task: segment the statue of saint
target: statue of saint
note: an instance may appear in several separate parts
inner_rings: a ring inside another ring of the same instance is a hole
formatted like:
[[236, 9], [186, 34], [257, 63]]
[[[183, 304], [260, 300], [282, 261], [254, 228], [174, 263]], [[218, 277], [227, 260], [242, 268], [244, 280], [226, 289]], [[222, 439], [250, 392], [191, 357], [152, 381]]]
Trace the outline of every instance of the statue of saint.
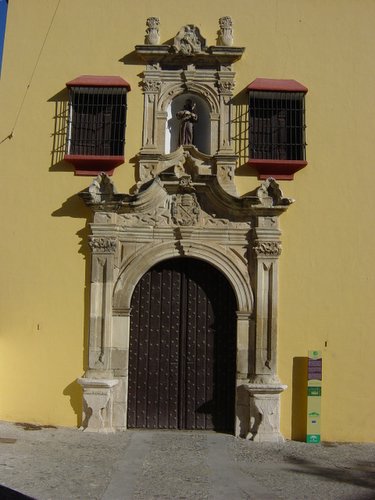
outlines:
[[179, 141], [178, 146], [189, 144], [193, 144], [193, 123], [198, 122], [198, 116], [195, 111], [196, 107], [196, 103], [191, 99], [187, 99], [184, 106], [184, 109], [176, 113], [176, 117], [180, 120]]

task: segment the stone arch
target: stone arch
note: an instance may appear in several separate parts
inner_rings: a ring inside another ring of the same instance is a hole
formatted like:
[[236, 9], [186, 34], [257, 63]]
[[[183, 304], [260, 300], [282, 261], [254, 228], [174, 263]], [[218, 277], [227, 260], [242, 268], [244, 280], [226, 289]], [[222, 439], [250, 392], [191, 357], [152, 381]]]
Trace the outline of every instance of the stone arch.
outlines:
[[154, 265], [164, 260], [181, 256], [194, 258], [203, 260], [210, 264], [222, 272], [232, 287], [237, 301], [237, 307], [239, 312], [252, 313], [254, 302], [247, 268], [243, 261], [235, 254], [217, 245], [214, 247], [200, 242], [185, 240], [180, 240], [176, 242], [165, 242], [145, 247], [143, 251], [139, 252], [131, 258], [128, 261], [124, 266], [114, 287], [113, 304], [114, 313], [121, 313], [121, 311], [129, 309], [132, 295], [136, 285], [142, 276]]
[[181, 94], [188, 93], [192, 93], [197, 95], [206, 100], [210, 108], [210, 113], [219, 114], [220, 110], [220, 105], [217, 92], [210, 86], [197, 82], [190, 82], [187, 84], [184, 82], [177, 82], [179, 83], [166, 84], [162, 89], [159, 96], [157, 106], [157, 112], [166, 112], [168, 107], [173, 99]]

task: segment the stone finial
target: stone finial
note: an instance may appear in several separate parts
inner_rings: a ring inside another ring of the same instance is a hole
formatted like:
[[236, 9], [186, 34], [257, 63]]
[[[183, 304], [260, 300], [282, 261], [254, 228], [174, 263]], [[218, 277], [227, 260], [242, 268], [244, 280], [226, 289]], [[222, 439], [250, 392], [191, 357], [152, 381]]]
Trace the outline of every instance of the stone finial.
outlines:
[[149, 45], [157, 45], [160, 43], [160, 39], [159, 28], [160, 22], [159, 18], [155, 17], [149, 17], [146, 22], [147, 27], [146, 32], [145, 43]]
[[220, 32], [219, 33], [219, 45], [226, 46], [232, 46], [233, 44], [233, 30], [232, 25], [233, 25], [231, 17], [227, 16], [224, 16], [219, 19]]

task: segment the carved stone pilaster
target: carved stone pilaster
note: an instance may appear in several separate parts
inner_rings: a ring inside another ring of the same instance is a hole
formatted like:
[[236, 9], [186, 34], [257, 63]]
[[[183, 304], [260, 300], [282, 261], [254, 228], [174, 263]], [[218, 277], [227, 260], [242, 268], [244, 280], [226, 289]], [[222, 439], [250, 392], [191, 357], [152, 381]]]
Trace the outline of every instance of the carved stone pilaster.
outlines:
[[100, 432], [104, 433], [115, 432], [112, 424], [113, 414], [113, 387], [118, 384], [118, 380], [114, 379], [100, 379], [81, 378], [76, 379], [83, 389], [84, 407], [83, 430], [89, 432]]

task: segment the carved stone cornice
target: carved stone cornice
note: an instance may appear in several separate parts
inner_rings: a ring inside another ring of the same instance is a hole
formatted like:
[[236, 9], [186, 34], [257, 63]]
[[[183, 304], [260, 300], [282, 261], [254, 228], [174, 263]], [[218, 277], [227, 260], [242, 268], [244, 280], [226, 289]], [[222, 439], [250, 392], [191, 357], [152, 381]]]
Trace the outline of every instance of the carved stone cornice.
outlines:
[[96, 237], [92, 236], [89, 239], [89, 244], [91, 248], [93, 253], [98, 253], [103, 254], [101, 253], [111, 254], [115, 253], [117, 243], [115, 238], [100, 237]]
[[281, 253], [281, 246], [280, 242], [274, 241], [264, 241], [260, 242], [256, 242], [258, 243], [252, 248], [257, 256], [262, 257], [278, 257]]
[[209, 65], [218, 67], [230, 65], [234, 62], [240, 59], [245, 49], [242, 47], [232, 47], [233, 41], [233, 34], [232, 21], [230, 17], [226, 16], [219, 19], [220, 32], [219, 39], [221, 44], [217, 46], [206, 46], [206, 40], [201, 34], [198, 27], [192, 24], [188, 24], [181, 27], [173, 39], [173, 43], [159, 45], [160, 38], [159, 33], [159, 18], [148, 18], [145, 41], [145, 45], [136, 45], [135, 50], [136, 54], [151, 67], [157, 64], [161, 64], [165, 66], [177, 64], [194, 64], [200, 66], [205, 66]]
[[[282, 195], [277, 183], [272, 179], [265, 181], [262, 186], [246, 196], [240, 197], [229, 194], [221, 185], [212, 168], [207, 161], [209, 157], [198, 152], [194, 147], [181, 148], [174, 153], [168, 156], [165, 166], [165, 173], [155, 173], [155, 178], [150, 177], [149, 182], [142, 182], [138, 193], [132, 195], [118, 194], [110, 178], [105, 174], [101, 174], [95, 179], [88, 189], [79, 194], [86, 204], [95, 212], [127, 214], [132, 217], [136, 216], [141, 225], [146, 224], [149, 218], [154, 226], [157, 220], [164, 221], [163, 225], [170, 224], [171, 213], [170, 209], [171, 201], [170, 197], [182, 192], [184, 182], [189, 179], [185, 191], [194, 192], [201, 210], [210, 217], [216, 219], [226, 219], [233, 223], [248, 222], [255, 216], [258, 221], [260, 216], [269, 218], [276, 217], [285, 211], [292, 201]], [[265, 245], [257, 250], [270, 255], [276, 253], [276, 248]], [[257, 239], [262, 243], [263, 238], [259, 238], [260, 232]], [[272, 235], [275, 228], [270, 228]], [[263, 241], [269, 241], [268, 237]]]

